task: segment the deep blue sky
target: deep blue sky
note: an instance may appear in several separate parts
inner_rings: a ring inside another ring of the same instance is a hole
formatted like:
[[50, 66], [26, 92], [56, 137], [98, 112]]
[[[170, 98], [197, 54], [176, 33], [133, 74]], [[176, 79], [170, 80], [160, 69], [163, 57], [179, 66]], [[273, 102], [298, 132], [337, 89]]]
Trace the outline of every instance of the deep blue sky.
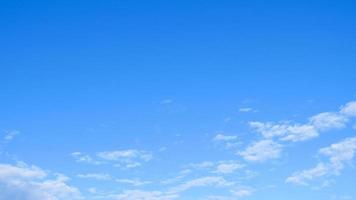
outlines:
[[[0, 135], [4, 138], [0, 146], [0, 189], [5, 195], [0, 196], [0, 200], [14, 198], [12, 191], [21, 190], [28, 200], [48, 198], [40, 195], [51, 195], [59, 199], [69, 199], [73, 197], [59, 197], [38, 189], [38, 194], [27, 194], [27, 188], [10, 188], [2, 186], [12, 184], [5, 172], [9, 169], [30, 170], [31, 164], [47, 170], [48, 176], [43, 181], [52, 180], [50, 176], [61, 173], [69, 177], [65, 182], [69, 187], [78, 188], [78, 195], [86, 199], [150, 200], [193, 199], [236, 199], [243, 195], [247, 199], [320, 199], [343, 200], [356, 198], [356, 194], [349, 184], [356, 178], [352, 160], [355, 149], [351, 144], [352, 158], [343, 162], [342, 171], [328, 166], [327, 157], [319, 149], [345, 141], [352, 141], [356, 129], [350, 111], [343, 111], [356, 97], [356, 3], [352, 1], [202, 1], [27, 1], [0, 1]], [[320, 135], [300, 141], [287, 141], [280, 135], [273, 138], [265, 137], [262, 130], [250, 124], [256, 121], [284, 127], [282, 133], [288, 136], [291, 126], [310, 126]], [[243, 152], [261, 142], [273, 143], [265, 148], [281, 150], [260, 163], [249, 160]], [[322, 175], [311, 178], [312, 184], [292, 184], [287, 178], [304, 170], [313, 169], [320, 161], [327, 166]], [[310, 118], [324, 112], [331, 112], [321, 124], [332, 124], [327, 128], [321, 128]], [[198, 179], [207, 183], [181, 191], [173, 190]], [[218, 166], [233, 167], [237, 163], [243, 167], [227, 173], [218, 172]], [[88, 174], [107, 175], [105, 180], [88, 179]], [[102, 156], [102, 152], [116, 152], [115, 158]], [[217, 179], [233, 182], [233, 186], [216, 183]], [[180, 176], [174, 183], [163, 184], [164, 180]], [[126, 180], [139, 180], [147, 183], [135, 185]], [[201, 169], [196, 165], [203, 162], [207, 165]], [[253, 172], [253, 177], [244, 177]]]

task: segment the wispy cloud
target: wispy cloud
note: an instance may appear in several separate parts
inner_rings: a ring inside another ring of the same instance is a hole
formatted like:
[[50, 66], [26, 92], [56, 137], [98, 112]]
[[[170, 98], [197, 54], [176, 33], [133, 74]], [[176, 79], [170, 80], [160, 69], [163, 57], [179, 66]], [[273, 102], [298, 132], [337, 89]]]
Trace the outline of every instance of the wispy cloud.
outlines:
[[90, 174], [78, 174], [77, 177], [80, 178], [90, 179], [101, 180], [110, 180], [113, 178], [108, 174], [92, 173], [88, 173]]
[[142, 165], [142, 162], [146, 162], [150, 161], [153, 157], [152, 153], [145, 151], [138, 150], [134, 149], [127, 149], [127, 150], [105, 151], [96, 153], [96, 155], [95, 156], [91, 156], [87, 154], [80, 152], [74, 152], [70, 155], [74, 158], [75, 158], [76, 162], [80, 162], [85, 163], [97, 165], [110, 163], [117, 167], [129, 169], [130, 168], [134, 168], [138, 167]]
[[320, 133], [334, 129], [344, 128], [350, 117], [356, 116], [354, 113], [356, 102], [350, 102], [343, 106], [342, 106], [339, 112], [326, 112], [320, 113], [309, 118], [307, 123], [303, 124], [293, 124], [289, 122], [277, 122], [279, 123], [268, 122], [264, 123], [255, 121], [249, 122], [250, 127], [254, 130], [259, 133], [266, 138], [276, 138], [283, 141], [288, 141], [295, 142], [307, 140], [318, 137]]
[[279, 144], [271, 140], [263, 140], [256, 142], [249, 145], [244, 151], [240, 151], [238, 154], [242, 156], [245, 160], [249, 161], [258, 162], [263, 162], [267, 160], [272, 159], [279, 158], [281, 154], [282, 146]]
[[294, 173], [294, 174], [286, 179], [286, 182], [293, 183], [301, 185], [307, 185], [308, 182], [316, 178], [322, 177], [328, 175], [338, 175], [345, 166], [348, 163], [353, 160], [356, 150], [356, 137], [348, 138], [340, 142], [333, 144], [330, 146], [319, 150], [319, 154], [328, 158], [328, 162], [324, 163], [325, 162], [319, 162], [314, 168]]

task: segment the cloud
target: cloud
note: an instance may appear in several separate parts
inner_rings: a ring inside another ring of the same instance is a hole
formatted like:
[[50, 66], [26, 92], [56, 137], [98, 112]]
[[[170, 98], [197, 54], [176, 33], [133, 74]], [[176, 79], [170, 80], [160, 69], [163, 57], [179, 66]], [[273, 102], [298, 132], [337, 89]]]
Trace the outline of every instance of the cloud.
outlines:
[[208, 177], [203, 177], [191, 180], [181, 184], [171, 189], [170, 189], [168, 193], [173, 194], [180, 193], [193, 188], [198, 187], [204, 187], [208, 186], [219, 187], [228, 187], [234, 185], [234, 183], [226, 180], [222, 177], [214, 176], [206, 176]]
[[237, 139], [237, 136], [231, 135], [217, 134], [213, 139], [213, 141], [224, 141], [224, 142], [228, 141], [232, 141]]
[[14, 139], [14, 137], [20, 134], [20, 132], [15, 130], [11, 131], [6, 131], [6, 136], [5, 134], [4, 140], [8, 142]]
[[202, 161], [204, 162], [197, 163], [193, 163], [188, 166], [192, 168], [195, 169], [206, 169], [210, 168], [214, 166], [214, 162], [208, 161]]
[[94, 173], [90, 173], [88, 174], [78, 174], [77, 177], [80, 178], [90, 179], [103, 180], [110, 180], [113, 178], [108, 174], [102, 174]]
[[349, 119], [345, 116], [338, 113], [326, 112], [315, 115], [309, 119], [310, 123], [310, 124], [315, 127], [315, 129], [320, 131], [324, 131], [336, 128], [338, 129], [340, 128], [344, 128], [348, 120]]
[[314, 126], [307, 124], [303, 125], [297, 124], [293, 124], [293, 125], [287, 122], [273, 123], [269, 122], [265, 123], [259, 122], [250, 122], [249, 124], [251, 128], [252, 128], [257, 132], [261, 134], [264, 138], [269, 139], [276, 137], [279, 138], [284, 141], [294, 141], [292, 142], [307, 140], [311, 138], [317, 137], [319, 134], [315, 128]]
[[85, 154], [81, 152], [74, 152], [70, 155], [75, 158], [76, 162], [80, 162], [84, 163], [97, 165], [110, 163], [114, 165], [115, 167], [126, 168], [126, 169], [138, 167], [142, 165], [142, 162], [146, 162], [150, 161], [153, 157], [153, 156], [150, 152], [137, 150], [135, 149], [128, 149], [128, 150], [106, 151], [96, 153], [95, 157]]
[[116, 179], [115, 181], [119, 183], [129, 184], [133, 186], [139, 186], [146, 185], [152, 183], [149, 181], [143, 181], [136, 179]]
[[340, 142], [333, 144], [328, 147], [320, 149], [319, 154], [324, 156], [328, 158], [328, 162], [324, 163], [325, 162], [319, 162], [314, 168], [295, 173], [291, 176], [286, 179], [286, 182], [301, 185], [308, 185], [308, 182], [313, 180], [319, 177], [335, 175], [339, 175], [341, 171], [345, 166], [345, 165], [353, 160], [356, 150], [356, 137], [354, 137], [345, 139]]
[[0, 188], [1, 194], [0, 199], [6, 200], [9, 199], [34, 200], [60, 200], [64, 199], [69, 200], [74, 200], [83, 199], [78, 189], [67, 184], [68, 178], [62, 175], [56, 174], [54, 179], [48, 179], [49, 174], [41, 169], [35, 166], [29, 166], [24, 163], [19, 163], [16, 165], [4, 164], [0, 164]]
[[129, 168], [133, 168], [141, 166], [141, 162], [146, 162], [150, 161], [153, 157], [153, 155], [149, 152], [132, 149], [128, 149], [130, 150], [109, 151], [101, 152], [97, 153], [97, 156], [102, 159], [108, 161], [114, 161], [116, 162], [115, 166], [120, 167]]
[[302, 185], [306, 185], [306, 182], [314, 179], [314, 178], [323, 176], [327, 174], [328, 172], [328, 167], [324, 165], [326, 164], [320, 163], [317, 166], [311, 169], [300, 171], [302, 172], [298, 172], [287, 178], [286, 181], [288, 183], [292, 183]]
[[[183, 193], [187, 191], [195, 188], [206, 187], [220, 188], [224, 189], [228, 191], [228, 195], [237, 199], [241, 197], [249, 195], [252, 191], [248, 191], [248, 188], [243, 188], [239, 186], [234, 182], [227, 181], [224, 177], [218, 176], [207, 176], [198, 178], [188, 180], [172, 187], [160, 191], [158, 190], [123, 190], [121, 193], [115, 194], [112, 193], [102, 198], [106, 199], [127, 200], [170, 200], [181, 199]], [[129, 180], [125, 180], [125, 179], [121, 182], [132, 182]], [[208, 197], [204, 199], [213, 199]]]
[[216, 170], [212, 172], [216, 173], [225, 174], [229, 174], [235, 172], [235, 171], [243, 168], [245, 166], [235, 161], [222, 161], [224, 162], [219, 162], [216, 167]]
[[254, 109], [253, 109], [249, 107], [242, 107], [244, 108], [239, 108], [239, 112], [254, 112]]
[[343, 105], [339, 111], [340, 112], [323, 112], [313, 116], [309, 118], [307, 123], [303, 124], [293, 124], [289, 122], [284, 121], [275, 123], [271, 122], [261, 122], [255, 121], [249, 122], [249, 126], [255, 131], [261, 134], [264, 138], [269, 139], [275, 138], [283, 141], [296, 142], [303, 141], [318, 137], [320, 133], [334, 129], [340, 129], [345, 127], [350, 118], [356, 116], [356, 101], [347, 103], [344, 107]]
[[74, 159], [75, 157], [76, 162], [85, 163], [97, 165], [98, 165], [103, 163], [96, 160], [95, 161], [92, 157], [81, 152], [75, 152], [71, 153], [71, 155]]
[[212, 139], [212, 141], [217, 143], [222, 144], [228, 149], [236, 148], [240, 143], [239, 141], [235, 141], [238, 139], [238, 136], [234, 135], [226, 135], [219, 133]]
[[271, 140], [261, 140], [250, 145], [243, 151], [239, 152], [238, 154], [242, 156], [245, 160], [255, 162], [263, 162], [267, 160], [272, 159], [279, 158], [281, 153], [281, 148], [283, 147], [279, 144]]
[[250, 188], [241, 188], [237, 189], [234, 189], [230, 190], [230, 194], [229, 196], [213, 195], [208, 196], [206, 199], [211, 200], [233, 200], [240, 199], [246, 197], [247, 197], [253, 194], [253, 190]]
[[179, 196], [175, 194], [164, 194], [163, 192], [159, 191], [153, 191], [135, 190], [128, 190], [124, 191], [120, 194], [115, 195], [111, 195], [111, 199], [120, 200], [170, 200], [177, 199]]
[[355, 117], [356, 115], [356, 101], [352, 101], [350, 102], [345, 105], [341, 107], [340, 113], [341, 113], [347, 116], [351, 117]]
[[349, 138], [342, 141], [338, 143], [333, 144], [329, 147], [324, 148], [320, 149], [319, 153], [325, 156], [329, 157], [329, 163], [332, 169], [333, 169], [335, 173], [339, 173], [339, 171], [343, 169], [345, 164], [353, 159], [356, 149], [356, 137], [352, 137], [354, 138]]
[[130, 150], [111, 151], [100, 152], [96, 155], [99, 157], [105, 160], [115, 161], [128, 160], [134, 159], [136, 158], [145, 161], [150, 161], [152, 158], [152, 154], [144, 151], [134, 150], [136, 149], [128, 149]]

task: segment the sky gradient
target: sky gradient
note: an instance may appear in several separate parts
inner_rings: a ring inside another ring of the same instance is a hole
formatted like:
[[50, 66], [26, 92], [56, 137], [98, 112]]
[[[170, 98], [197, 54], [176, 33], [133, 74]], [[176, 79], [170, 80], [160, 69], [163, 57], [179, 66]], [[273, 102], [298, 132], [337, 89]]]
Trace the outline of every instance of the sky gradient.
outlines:
[[131, 1], [127, 0], [87, 1], [36, 1], [13, 0], [0, 2], [0, 200], [192, 200], [286, 200], [351, 200], [356, 199], [355, 182], [356, 124], [356, 3], [352, 1], [276, 1], [228, 1], [197, 0], [193, 1]]

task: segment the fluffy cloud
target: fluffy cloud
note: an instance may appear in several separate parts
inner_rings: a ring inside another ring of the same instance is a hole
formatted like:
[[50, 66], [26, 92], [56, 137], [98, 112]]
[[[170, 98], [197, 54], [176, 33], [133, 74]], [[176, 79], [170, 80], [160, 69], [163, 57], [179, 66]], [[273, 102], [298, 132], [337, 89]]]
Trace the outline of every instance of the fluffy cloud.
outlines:
[[316, 167], [310, 169], [295, 173], [291, 176], [286, 179], [286, 182], [302, 185], [307, 185], [308, 182], [316, 178], [321, 177], [328, 175], [338, 175], [345, 165], [353, 160], [356, 150], [356, 137], [348, 138], [338, 143], [333, 144], [330, 146], [319, 150], [319, 154], [327, 157], [329, 161], [325, 163], [323, 162], [318, 163]]
[[337, 113], [327, 112], [323, 112], [325, 113], [321, 113], [310, 118], [310, 124], [316, 128], [314, 129], [321, 131], [325, 131], [331, 129], [337, 128], [341, 128], [345, 127], [346, 123], [347, 123], [348, 119], [347, 117], [341, 114]]
[[1, 194], [0, 198], [5, 200], [10, 199], [33, 200], [61, 200], [63, 199], [72, 200], [83, 199], [78, 189], [70, 186], [66, 183], [68, 178], [62, 175], [56, 175], [56, 178], [50, 180], [47, 173], [41, 169], [35, 166], [29, 166], [23, 163], [19, 163], [16, 165], [4, 164], [0, 164], [0, 188]]
[[269, 122], [265, 123], [259, 122], [250, 122], [249, 124], [251, 128], [252, 128], [257, 132], [261, 134], [264, 138], [269, 139], [276, 137], [279, 138], [284, 141], [301, 141], [316, 137], [319, 135], [317, 131], [314, 126], [308, 124], [302, 125], [304, 124], [291, 124], [287, 122], [273, 123]]
[[309, 118], [307, 123], [303, 124], [292, 124], [289, 122], [280, 122], [276, 123], [270, 122], [260, 122], [254, 121], [249, 123], [250, 127], [257, 132], [261, 134], [264, 138], [269, 139], [276, 138], [282, 141], [286, 141], [295, 142], [307, 140], [318, 137], [320, 133], [330, 130], [344, 128], [350, 117], [356, 116], [356, 102], [355, 101], [347, 103], [345, 106], [342, 106], [339, 112], [326, 112], [320, 113]]
[[344, 114], [345, 115], [350, 117], [355, 116], [356, 116], [356, 101], [353, 101], [346, 104], [346, 105], [341, 107], [340, 113]]
[[244, 151], [238, 153], [246, 160], [249, 161], [258, 162], [262, 162], [270, 159], [274, 159], [280, 157], [281, 151], [282, 146], [279, 144], [271, 140], [263, 140], [253, 143], [247, 147]]

